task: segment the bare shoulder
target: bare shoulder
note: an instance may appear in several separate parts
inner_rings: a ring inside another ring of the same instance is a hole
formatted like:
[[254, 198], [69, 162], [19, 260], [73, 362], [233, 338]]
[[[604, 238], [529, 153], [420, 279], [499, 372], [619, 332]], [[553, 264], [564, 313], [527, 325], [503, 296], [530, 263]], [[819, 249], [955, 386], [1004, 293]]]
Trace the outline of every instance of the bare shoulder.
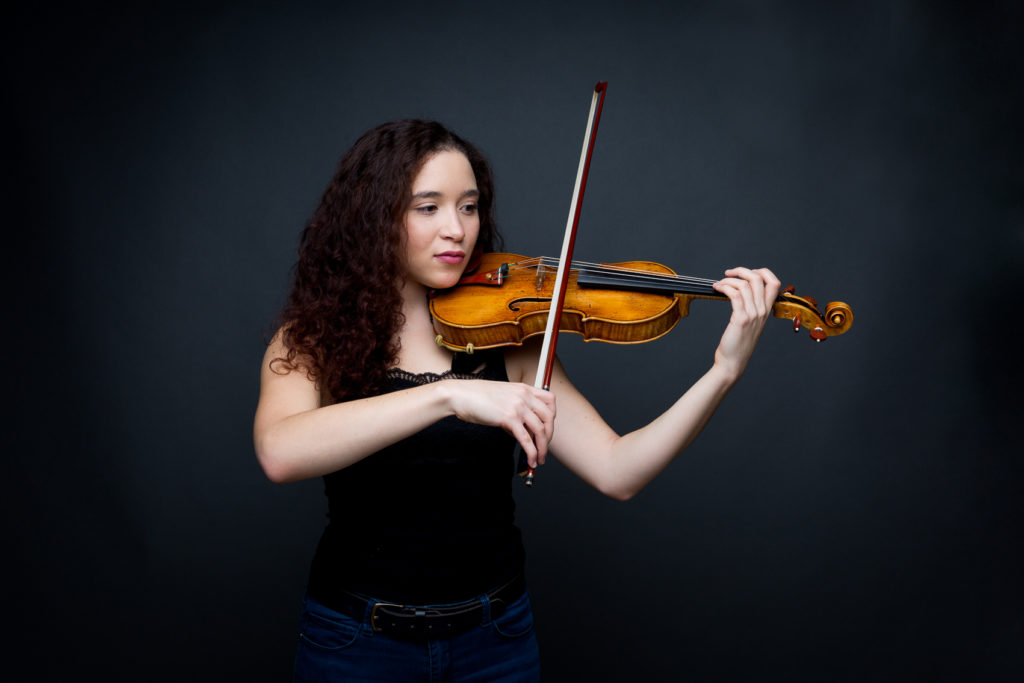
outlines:
[[278, 330], [268, 346], [264, 356], [261, 368], [260, 393], [258, 412], [267, 413], [277, 417], [279, 413], [293, 413], [319, 407], [321, 403], [320, 391], [315, 380], [311, 376], [308, 363], [301, 358], [288, 361], [288, 348], [284, 341], [283, 330]]
[[274, 335], [267, 348], [263, 359], [261, 373], [264, 380], [269, 379], [268, 375], [283, 376], [297, 374], [309, 376], [309, 365], [300, 358], [289, 359], [289, 349], [284, 340], [285, 328], [281, 327]]

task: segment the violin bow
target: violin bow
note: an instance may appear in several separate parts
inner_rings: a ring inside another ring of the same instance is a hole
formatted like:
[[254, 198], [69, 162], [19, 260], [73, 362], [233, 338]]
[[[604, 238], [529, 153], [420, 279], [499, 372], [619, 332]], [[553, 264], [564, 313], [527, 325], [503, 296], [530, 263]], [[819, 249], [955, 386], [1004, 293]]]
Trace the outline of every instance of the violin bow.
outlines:
[[[566, 289], [578, 227], [582, 203], [608, 82], [601, 81], [596, 84], [593, 92], [581, 154], [561, 251], [554, 290], [547, 320], [534, 386], [549, 391]], [[528, 466], [520, 472], [526, 474], [525, 486], [533, 486], [536, 469]], [[520, 457], [520, 448], [517, 444], [515, 460], [518, 464]]]

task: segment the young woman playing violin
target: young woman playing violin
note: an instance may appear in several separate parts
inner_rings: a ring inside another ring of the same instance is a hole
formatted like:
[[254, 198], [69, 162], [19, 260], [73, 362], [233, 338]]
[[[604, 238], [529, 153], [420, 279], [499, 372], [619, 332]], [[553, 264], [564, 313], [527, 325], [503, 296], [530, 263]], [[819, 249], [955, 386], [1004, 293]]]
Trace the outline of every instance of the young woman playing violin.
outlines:
[[364, 134], [343, 159], [302, 237], [290, 297], [264, 359], [254, 429], [256, 454], [266, 474], [274, 483], [324, 477], [330, 520], [315, 553], [303, 610], [295, 680], [432, 680], [514, 681], [539, 679], [539, 657], [523, 575], [524, 549], [513, 519], [513, 450], [517, 441], [532, 467], [542, 465], [550, 453], [595, 489], [620, 501], [631, 498], [693, 441], [746, 367], [779, 290], [779, 281], [768, 269], [733, 268], [713, 288], [730, 299], [733, 311], [709, 370], [669, 409], [646, 426], [623, 436], [615, 433], [557, 365], [548, 392], [532, 387], [539, 351], [533, 342], [499, 351], [456, 354], [437, 345], [427, 304], [429, 292], [455, 286], [474, 253], [493, 250], [499, 240], [492, 212], [494, 193], [489, 165], [475, 148], [435, 122], [408, 120], [385, 124]]

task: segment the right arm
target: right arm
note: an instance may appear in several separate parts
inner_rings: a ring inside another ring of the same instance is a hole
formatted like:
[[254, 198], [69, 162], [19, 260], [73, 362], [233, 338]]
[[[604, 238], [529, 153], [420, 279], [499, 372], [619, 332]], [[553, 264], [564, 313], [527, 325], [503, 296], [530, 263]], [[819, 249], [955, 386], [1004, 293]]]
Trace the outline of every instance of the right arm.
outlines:
[[389, 445], [408, 437], [447, 416], [454, 415], [465, 421], [502, 427], [519, 441], [527, 454], [543, 456], [552, 434], [554, 418], [554, 397], [529, 385], [481, 380], [445, 380], [369, 398], [322, 406], [320, 390], [303, 368], [273, 370], [270, 366], [272, 359], [284, 357], [286, 351], [279, 332], [266, 350], [261, 372], [261, 390], [254, 423], [254, 440], [257, 457], [269, 480], [280, 483], [321, 476], [349, 466]]

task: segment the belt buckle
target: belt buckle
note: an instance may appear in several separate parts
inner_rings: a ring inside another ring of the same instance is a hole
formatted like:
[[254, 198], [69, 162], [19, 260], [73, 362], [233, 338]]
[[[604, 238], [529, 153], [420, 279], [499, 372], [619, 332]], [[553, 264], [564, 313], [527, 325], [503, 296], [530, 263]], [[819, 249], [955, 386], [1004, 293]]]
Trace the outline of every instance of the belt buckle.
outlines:
[[383, 633], [382, 629], [378, 627], [377, 620], [377, 609], [381, 607], [391, 607], [401, 609], [405, 609], [405, 605], [395, 603], [381, 602], [376, 602], [371, 609], [370, 615], [370, 619], [372, 630], [376, 633]]

